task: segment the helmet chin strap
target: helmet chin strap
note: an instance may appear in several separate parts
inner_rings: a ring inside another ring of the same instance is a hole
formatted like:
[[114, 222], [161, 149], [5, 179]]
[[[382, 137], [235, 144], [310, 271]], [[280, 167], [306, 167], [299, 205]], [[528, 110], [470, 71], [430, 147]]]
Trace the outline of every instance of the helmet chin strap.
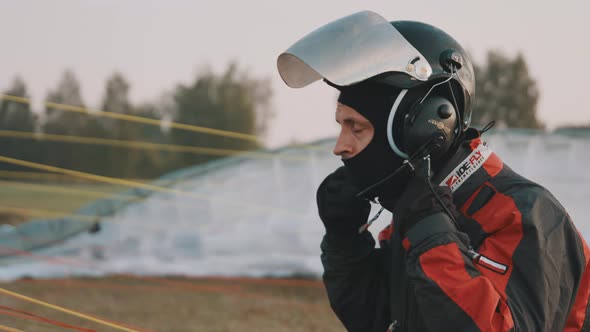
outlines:
[[401, 102], [408, 91], [408, 89], [403, 89], [398, 95], [390, 111], [389, 115], [386, 129], [388, 141], [390, 146], [396, 155], [407, 160], [410, 157], [400, 149], [395, 142], [393, 135], [393, 121], [398, 108]]

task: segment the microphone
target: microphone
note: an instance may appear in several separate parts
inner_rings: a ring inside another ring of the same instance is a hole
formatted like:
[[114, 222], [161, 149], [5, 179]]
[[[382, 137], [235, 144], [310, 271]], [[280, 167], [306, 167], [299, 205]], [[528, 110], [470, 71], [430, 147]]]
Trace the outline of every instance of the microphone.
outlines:
[[395, 170], [390, 174], [381, 180], [359, 192], [355, 197], [361, 197], [372, 190], [381, 185], [402, 172], [408, 168], [411, 172], [416, 170], [416, 168], [422, 160], [428, 156], [430, 156], [430, 153], [440, 147], [438, 143], [440, 134], [435, 133], [429, 140], [425, 143], [411, 156], [402, 163], [402, 165]]

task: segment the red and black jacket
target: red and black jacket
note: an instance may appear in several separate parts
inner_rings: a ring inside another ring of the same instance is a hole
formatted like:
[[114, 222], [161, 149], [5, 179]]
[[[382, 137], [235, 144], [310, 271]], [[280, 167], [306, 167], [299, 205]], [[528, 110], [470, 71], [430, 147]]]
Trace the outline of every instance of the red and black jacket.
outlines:
[[449, 163], [448, 178], [443, 181], [454, 189], [454, 202], [461, 214], [456, 228], [445, 213], [436, 214], [419, 221], [402, 240], [392, 224], [379, 234], [381, 248], [375, 248], [375, 241], [369, 232], [344, 238], [327, 234], [321, 244], [324, 281], [333, 310], [349, 331], [480, 331], [590, 331], [589, 312], [590, 274], [588, 266], [590, 251], [564, 209], [549, 191], [515, 173], [481, 142], [480, 137], [466, 142]]

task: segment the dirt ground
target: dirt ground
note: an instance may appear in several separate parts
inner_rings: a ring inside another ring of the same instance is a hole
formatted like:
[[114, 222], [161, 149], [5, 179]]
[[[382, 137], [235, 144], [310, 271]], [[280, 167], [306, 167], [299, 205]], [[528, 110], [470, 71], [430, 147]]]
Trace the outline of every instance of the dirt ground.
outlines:
[[[122, 326], [131, 331], [169, 331], [173, 332], [204, 331], [210, 332], [233, 331], [273, 332], [280, 331], [345, 331], [330, 309], [322, 283], [314, 280], [212, 278], [162, 278], [123, 276], [115, 276], [103, 278], [82, 278], [35, 280], [22, 280], [0, 284], [1, 288], [78, 312]], [[0, 331], [10, 331], [7, 327], [23, 331], [119, 331], [123, 330], [100, 324], [4, 294], [0, 294]], [[72, 325], [67, 329], [63, 323]], [[53, 323], [42, 319], [52, 319]]]

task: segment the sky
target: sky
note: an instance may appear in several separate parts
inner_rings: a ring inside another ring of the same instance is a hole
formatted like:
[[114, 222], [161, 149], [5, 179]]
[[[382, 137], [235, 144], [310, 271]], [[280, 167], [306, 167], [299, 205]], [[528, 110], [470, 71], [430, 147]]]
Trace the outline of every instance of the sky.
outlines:
[[305, 34], [333, 20], [363, 10], [373, 10], [389, 20], [417, 20], [437, 26], [451, 35], [470, 51], [475, 62], [482, 62], [488, 49], [499, 49], [511, 57], [521, 51], [527, 60], [531, 74], [537, 81], [541, 94], [538, 109], [539, 118], [551, 128], [566, 124], [590, 123], [590, 107], [585, 105], [586, 90], [590, 87], [590, 66], [586, 63], [590, 57], [590, 2], [586, 0], [541, 1], [537, 0], [507, 1], [446, 0], [382, 1], [365, 0], [311, 1], [306, 0], [290, 1], [251, 0], [247, 1], [141, 0], [0, 0], [0, 90], [8, 88], [17, 74], [26, 81], [34, 106], [40, 109], [41, 103], [49, 90], [55, 87], [64, 69], [73, 69], [81, 83], [83, 97], [88, 107], [98, 107], [106, 78], [118, 70], [131, 82], [131, 100], [136, 103], [155, 101], [164, 93], [180, 83], [188, 83], [206, 66], [220, 73], [232, 61], [236, 61], [254, 77], [271, 78], [274, 94], [272, 107], [275, 115], [263, 140], [267, 147], [277, 147], [293, 142], [305, 142], [337, 135], [338, 128], [334, 120], [336, 91], [319, 81], [303, 89], [290, 89], [283, 83], [276, 70], [276, 57]]

